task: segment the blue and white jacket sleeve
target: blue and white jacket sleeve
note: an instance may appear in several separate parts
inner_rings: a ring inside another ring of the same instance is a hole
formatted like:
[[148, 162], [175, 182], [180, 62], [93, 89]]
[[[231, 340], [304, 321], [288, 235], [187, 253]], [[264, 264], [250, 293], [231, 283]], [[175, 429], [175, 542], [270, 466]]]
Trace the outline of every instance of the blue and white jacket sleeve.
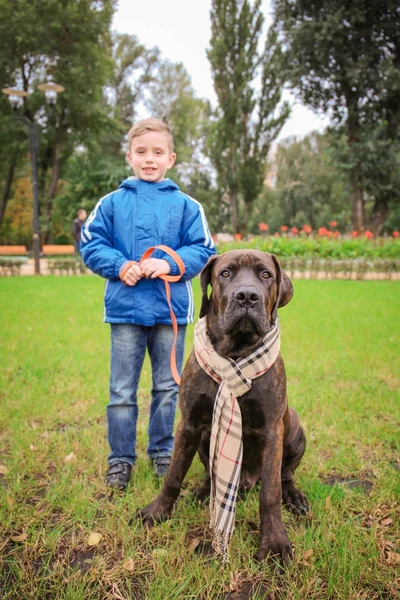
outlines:
[[[207, 262], [210, 256], [216, 253], [215, 246], [208, 225], [203, 208], [198, 202], [188, 198], [185, 210], [184, 220], [182, 225], [181, 234], [182, 243], [181, 247], [175, 250], [182, 260], [185, 266], [185, 273], [181, 279], [182, 281], [189, 280], [198, 275]], [[179, 270], [177, 264], [172, 258], [167, 255], [163, 257], [171, 266], [171, 275], [179, 275]]]
[[121, 252], [113, 247], [113, 226], [112, 199], [110, 195], [99, 201], [85, 223], [81, 231], [81, 239], [80, 250], [82, 258], [86, 266], [95, 273], [107, 279], [114, 280], [118, 280], [121, 267], [129, 261]]

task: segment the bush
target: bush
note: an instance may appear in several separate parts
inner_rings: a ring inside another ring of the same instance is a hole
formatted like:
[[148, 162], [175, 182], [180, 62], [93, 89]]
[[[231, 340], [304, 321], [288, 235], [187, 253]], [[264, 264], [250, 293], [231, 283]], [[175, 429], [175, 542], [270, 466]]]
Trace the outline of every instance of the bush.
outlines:
[[363, 237], [353, 238], [335, 238], [304, 236], [269, 236], [265, 237], [257, 236], [247, 241], [238, 241], [218, 244], [218, 253], [233, 249], [252, 248], [275, 254], [280, 258], [289, 257], [294, 257], [330, 259], [340, 260], [361, 258], [373, 260], [378, 259], [400, 259], [400, 238], [386, 238], [368, 239]]

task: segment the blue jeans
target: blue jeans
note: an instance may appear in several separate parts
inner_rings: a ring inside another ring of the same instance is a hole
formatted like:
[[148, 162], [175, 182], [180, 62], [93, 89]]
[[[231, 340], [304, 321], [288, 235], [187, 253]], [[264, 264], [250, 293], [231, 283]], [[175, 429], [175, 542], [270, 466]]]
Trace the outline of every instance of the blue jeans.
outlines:
[[[178, 391], [178, 386], [173, 379], [170, 366], [170, 354], [173, 342], [173, 331], [171, 325], [157, 325], [150, 327], [128, 324], [111, 324], [111, 358], [110, 401], [107, 407], [108, 439], [111, 450], [108, 459], [110, 464], [114, 462], [126, 462], [134, 466], [136, 459], [136, 428], [139, 409], [137, 403], [137, 389], [147, 347], [149, 353], [152, 369], [152, 386], [148, 433], [149, 440], [147, 451], [150, 458], [171, 456], [174, 442], [173, 433]], [[177, 370], [181, 373], [183, 361], [186, 326], [180, 324], [176, 349]]]

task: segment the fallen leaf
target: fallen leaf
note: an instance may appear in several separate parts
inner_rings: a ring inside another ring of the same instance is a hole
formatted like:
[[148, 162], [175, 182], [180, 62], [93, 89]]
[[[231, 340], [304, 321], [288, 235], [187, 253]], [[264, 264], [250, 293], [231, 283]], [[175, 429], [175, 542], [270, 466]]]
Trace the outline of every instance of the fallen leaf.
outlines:
[[200, 537], [196, 537], [192, 539], [188, 545], [188, 550], [189, 552], [193, 552], [198, 546], [201, 542], [202, 541]]
[[304, 553], [303, 558], [303, 560], [307, 560], [309, 557], [313, 555], [313, 549], [309, 549]]
[[15, 542], [21, 542], [26, 540], [28, 536], [29, 535], [25, 532], [23, 533], [15, 536], [11, 536], [11, 540]]
[[64, 463], [68, 463], [75, 462], [77, 459], [75, 454], [73, 453], [75, 452], [71, 452], [71, 453], [67, 455], [64, 459]]
[[35, 446], [32, 444], [30, 444], [30, 448], [32, 451], [36, 451], [37, 450]]
[[102, 538], [103, 537], [102, 534], [101, 534], [97, 532], [91, 532], [88, 539], [88, 545], [90, 546], [94, 546], [98, 544]]
[[329, 496], [325, 499], [324, 508], [326, 511], [330, 510], [331, 506], [331, 496]]
[[9, 497], [7, 497], [7, 503], [10, 508], [13, 508], [15, 505], [15, 500], [13, 498]]
[[390, 564], [400, 564], [400, 554], [392, 551], [388, 551], [387, 554], [387, 562]]
[[9, 469], [4, 465], [0, 465], [0, 474], [5, 475], [7, 475], [9, 473]]
[[378, 522], [383, 526], [388, 526], [392, 525], [392, 519], [391, 517], [387, 517], [382, 519]]
[[130, 572], [134, 571], [134, 568], [135, 566], [133, 558], [127, 558], [123, 563], [123, 568], [128, 571]]

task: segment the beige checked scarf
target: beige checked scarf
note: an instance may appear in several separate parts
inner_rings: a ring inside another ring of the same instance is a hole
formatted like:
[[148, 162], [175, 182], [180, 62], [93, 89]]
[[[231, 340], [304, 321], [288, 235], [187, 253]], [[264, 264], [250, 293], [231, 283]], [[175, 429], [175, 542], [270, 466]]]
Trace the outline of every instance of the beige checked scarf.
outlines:
[[237, 398], [246, 393], [252, 386], [252, 380], [266, 372], [274, 363], [280, 351], [280, 333], [278, 320], [264, 338], [260, 347], [248, 356], [240, 359], [236, 363], [233, 359], [221, 357], [214, 349], [207, 334], [206, 316], [198, 321], [195, 327], [194, 343], [196, 358], [202, 369], [220, 385], [215, 399], [210, 444], [210, 470], [211, 484], [210, 507], [210, 526], [215, 533], [214, 547], [218, 553], [223, 554], [224, 560], [228, 560], [228, 546], [234, 526], [236, 500], [240, 479], [242, 459], [242, 428], [241, 413]]

